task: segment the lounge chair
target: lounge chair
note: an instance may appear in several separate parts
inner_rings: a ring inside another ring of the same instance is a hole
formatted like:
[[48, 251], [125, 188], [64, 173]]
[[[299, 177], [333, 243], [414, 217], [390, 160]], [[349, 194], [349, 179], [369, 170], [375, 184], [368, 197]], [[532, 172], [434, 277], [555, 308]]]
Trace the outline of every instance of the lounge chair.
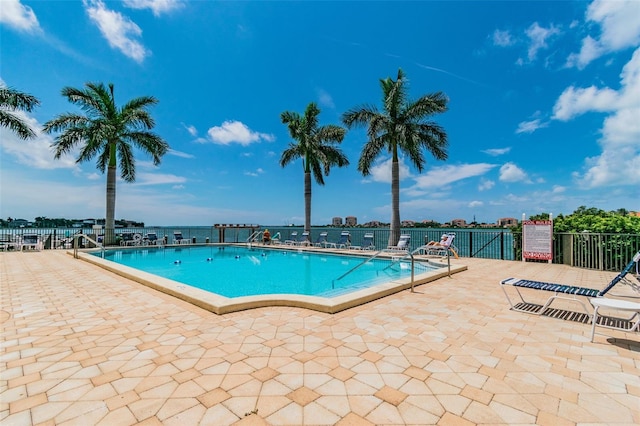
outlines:
[[35, 234], [26, 234], [21, 237], [20, 242], [20, 247], [19, 245], [21, 251], [28, 250], [34, 250], [38, 251], [42, 249], [43, 245], [39, 235]]
[[374, 239], [374, 234], [372, 233], [365, 233], [363, 237], [362, 244], [361, 246], [351, 246], [348, 248], [355, 250], [375, 250], [375, 246], [373, 241]]
[[20, 248], [20, 244], [19, 239], [15, 238], [12, 236], [8, 234], [2, 234], [4, 235], [0, 235], [0, 251], [7, 251], [11, 249], [12, 249], [16, 250]]
[[341, 249], [345, 249], [347, 248], [351, 245], [350, 240], [350, 232], [348, 231], [342, 231], [339, 240], [336, 242], [327, 242], [325, 243], [325, 247], [332, 247], [338, 249], [343, 248]]
[[173, 236], [173, 244], [189, 244], [189, 240], [186, 238], [184, 238], [181, 231], [174, 231]]
[[[579, 303], [588, 315], [589, 311], [584, 303], [577, 297], [594, 298], [599, 298], [604, 296], [617, 284], [622, 281], [631, 284], [631, 282], [625, 276], [632, 270], [635, 263], [640, 261], [640, 250], [620, 273], [615, 277], [601, 290], [583, 287], [552, 283], [516, 278], [508, 278], [500, 281], [500, 285], [510, 305], [512, 310], [539, 315], [543, 314], [555, 299], [561, 299]], [[553, 293], [543, 305], [534, 304], [526, 301], [522, 294], [521, 289], [527, 289], [547, 291]], [[507, 286], [514, 287], [521, 301], [514, 305], [506, 289]]]
[[156, 233], [154, 232], [151, 232], [147, 233], [144, 239], [144, 244], [147, 245], [154, 245], [158, 244], [158, 238]]
[[410, 247], [410, 244], [409, 246], [411, 236], [408, 234], [402, 234], [396, 246], [389, 246], [388, 245], [387, 250], [396, 251], [408, 251]]
[[318, 237], [314, 244], [315, 247], [324, 247], [327, 242], [327, 237], [328, 233], [326, 232], [321, 232]]
[[374, 234], [372, 233], [366, 233], [363, 237], [363, 242], [361, 248], [363, 250], [375, 250], [374, 238]]
[[294, 244], [298, 246], [307, 246], [311, 244], [310, 237], [310, 232], [308, 231], [304, 231], [301, 235], [295, 242]]
[[455, 258], [459, 258], [457, 248], [453, 245], [453, 241], [455, 237], [455, 233], [444, 233], [439, 242], [431, 241], [425, 244], [423, 248], [425, 255], [431, 255], [446, 256], [448, 252], [451, 252]]
[[293, 231], [290, 235], [290, 239], [284, 241], [284, 244], [289, 245], [295, 245], [298, 239], [298, 233], [297, 231]]
[[137, 233], [127, 232], [122, 234], [122, 238], [120, 241], [120, 245], [123, 246], [137, 246], [142, 244], [142, 236]]

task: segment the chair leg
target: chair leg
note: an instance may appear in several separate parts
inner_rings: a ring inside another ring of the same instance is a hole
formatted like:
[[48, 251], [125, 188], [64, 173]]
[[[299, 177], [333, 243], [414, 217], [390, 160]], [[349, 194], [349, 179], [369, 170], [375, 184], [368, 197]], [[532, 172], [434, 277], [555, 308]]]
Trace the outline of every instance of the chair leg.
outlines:
[[595, 330], [597, 322], [599, 305], [594, 308], [594, 312], [592, 322], [591, 338], [590, 341], [593, 342], [594, 340]]

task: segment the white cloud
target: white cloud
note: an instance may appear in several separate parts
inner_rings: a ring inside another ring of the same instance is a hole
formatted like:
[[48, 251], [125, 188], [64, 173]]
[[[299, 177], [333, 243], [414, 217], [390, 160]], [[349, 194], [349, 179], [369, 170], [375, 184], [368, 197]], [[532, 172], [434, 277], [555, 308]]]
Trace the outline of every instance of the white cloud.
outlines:
[[541, 119], [535, 119], [530, 121], [525, 121], [518, 124], [518, 128], [516, 130], [516, 134], [525, 133], [532, 133], [541, 128], [547, 127], [549, 123], [542, 122]]
[[195, 156], [194, 155], [171, 149], [170, 148], [167, 152], [168, 155], [171, 155], [182, 158], [195, 158]]
[[497, 156], [505, 154], [511, 151], [511, 147], [507, 147], [505, 148], [494, 148], [490, 149], [482, 150], [482, 152], [492, 156]]
[[478, 186], [478, 190], [481, 191], [492, 189], [495, 185], [495, 182], [491, 180], [483, 179], [481, 179], [481, 181], [479, 185]]
[[615, 106], [618, 100], [618, 94], [615, 90], [607, 88], [603, 89], [599, 89], [594, 86], [586, 88], [576, 88], [572, 86], [565, 89], [556, 102], [553, 109], [553, 118], [562, 121], [566, 121], [584, 113], [590, 111], [609, 112], [615, 109]]
[[468, 207], [472, 208], [477, 207], [483, 206], [485, 204], [481, 201], [479, 201], [475, 200], [468, 203]]
[[221, 126], [214, 126], [208, 130], [208, 136], [213, 143], [224, 145], [229, 145], [235, 143], [245, 146], [264, 140], [269, 142], [276, 139], [273, 135], [253, 131], [247, 127], [244, 123], [237, 121], [224, 121]]
[[640, 185], [640, 146], [638, 142], [640, 138], [640, 91], [640, 47], [633, 54], [631, 59], [624, 67], [621, 73], [621, 87], [617, 91], [608, 87], [600, 88], [593, 86], [585, 89], [570, 87], [561, 94], [554, 107], [554, 119], [566, 121], [586, 112], [603, 112], [610, 113], [604, 120], [599, 143], [602, 149], [602, 154], [585, 160], [585, 170], [583, 174], [577, 173], [573, 174], [581, 186], [588, 188], [617, 185]]
[[172, 185], [185, 183], [187, 179], [183, 177], [170, 174], [163, 174], [155, 172], [153, 173], [145, 173], [137, 173], [136, 178], [135, 185], [142, 186], [153, 185], [157, 185], [172, 184]]
[[560, 30], [552, 25], [548, 28], [541, 27], [537, 22], [534, 22], [525, 32], [530, 41], [527, 56], [530, 63], [535, 60], [539, 51], [548, 47], [547, 40], [553, 36], [560, 34]]
[[552, 193], [556, 194], [565, 192], [567, 188], [564, 186], [558, 185], [554, 185], [552, 188]]
[[174, 10], [181, 9], [184, 5], [183, 0], [124, 0], [125, 6], [134, 9], [148, 9], [152, 10], [154, 16], [158, 16], [164, 13], [168, 13]]
[[20, 31], [31, 32], [41, 31], [41, 29], [37, 18], [31, 7], [24, 5], [18, 0], [1, 0], [2, 7], [0, 9], [0, 22]]
[[492, 39], [494, 45], [502, 47], [507, 47], [515, 44], [515, 41], [510, 32], [506, 30], [505, 31], [496, 29], [493, 34]]
[[252, 172], [249, 171], [244, 173], [245, 175], [253, 177], [257, 177], [264, 173], [264, 170], [261, 168], [259, 168]]
[[104, 3], [100, 0], [84, 0], [85, 7], [90, 18], [98, 27], [102, 34], [107, 40], [110, 46], [119, 50], [125, 55], [140, 63], [151, 53], [135, 38], [142, 36], [142, 29], [127, 17], [117, 12], [107, 9]]
[[75, 162], [75, 152], [63, 156], [58, 160], [54, 160], [54, 152], [51, 146], [54, 141], [53, 136], [41, 132], [42, 125], [37, 120], [21, 111], [13, 111], [14, 115], [26, 122], [34, 131], [36, 135], [35, 139], [25, 140], [21, 139], [8, 129], [4, 127], [0, 127], [0, 149], [7, 155], [12, 157], [20, 164], [39, 169], [53, 169], [66, 168], [78, 170], [78, 166]]
[[[373, 182], [391, 183], [391, 174], [392, 158], [391, 158], [381, 160], [374, 165], [370, 169], [370, 174], [365, 181], [366, 182], [374, 181]], [[400, 182], [410, 176], [409, 168], [405, 163], [403, 158], [399, 158], [399, 174]]]
[[640, 43], [640, 3], [636, 0], [619, 0], [615, 1], [605, 0], [594, 0], [589, 6], [586, 13], [586, 21], [599, 24], [601, 31], [600, 37], [596, 39], [588, 35], [583, 40], [580, 52], [571, 54], [568, 58], [566, 65], [570, 67], [575, 66], [581, 69], [585, 67], [592, 61], [605, 54], [636, 46]]
[[499, 180], [505, 182], [513, 182], [524, 181], [528, 180], [527, 175], [523, 170], [513, 163], [509, 162], [501, 166]]
[[497, 165], [485, 163], [478, 163], [474, 164], [450, 165], [439, 167], [435, 167], [425, 174], [415, 177], [416, 182], [415, 187], [421, 189], [441, 187], [463, 179], [482, 175], [493, 169]]
[[188, 125], [188, 126], [183, 123], [181, 123], [182, 125], [187, 131], [191, 136], [196, 137], [198, 134], [196, 127], [192, 125]]
[[317, 89], [318, 103], [322, 106], [333, 109], [335, 106], [334, 102], [330, 94], [324, 90], [322, 89]]

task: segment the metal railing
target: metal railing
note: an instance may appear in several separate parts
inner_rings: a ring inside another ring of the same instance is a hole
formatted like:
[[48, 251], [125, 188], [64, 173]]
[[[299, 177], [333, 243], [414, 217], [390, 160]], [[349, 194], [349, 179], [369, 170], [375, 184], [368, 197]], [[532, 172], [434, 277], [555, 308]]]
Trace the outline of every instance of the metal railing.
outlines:
[[[611, 271], [620, 271], [640, 248], [640, 234], [588, 233], [553, 233], [553, 263], [564, 264], [584, 268]], [[430, 241], [439, 241], [443, 233], [453, 232], [456, 236], [454, 242], [460, 257], [469, 257], [520, 261], [522, 257], [522, 234], [506, 229], [446, 228], [403, 228], [401, 233], [411, 235], [409, 250], [412, 251]], [[117, 228], [115, 245], [120, 245], [119, 237], [125, 233], [138, 233], [144, 237], [147, 233], [156, 233], [159, 242], [171, 242], [174, 231], [180, 230], [184, 237], [197, 244], [216, 243], [245, 243], [255, 231], [250, 229], [229, 229], [224, 241], [219, 241], [219, 231], [213, 226], [179, 226], [172, 227]], [[0, 235], [12, 240], [24, 234], [37, 234], [43, 242], [44, 249], [74, 248], [74, 234], [84, 234], [98, 242], [102, 230], [87, 228], [1, 228]], [[315, 240], [320, 232], [327, 232], [327, 242], [338, 242], [342, 231], [349, 231], [351, 235], [351, 245], [362, 246], [366, 232], [374, 235], [374, 245], [380, 249], [388, 246], [389, 228], [366, 228], [316, 227], [311, 230], [311, 241]], [[293, 231], [301, 232], [303, 227], [269, 226], [274, 241], [278, 236], [281, 241], [289, 239]], [[86, 239], [78, 239], [79, 248], [84, 248]]]

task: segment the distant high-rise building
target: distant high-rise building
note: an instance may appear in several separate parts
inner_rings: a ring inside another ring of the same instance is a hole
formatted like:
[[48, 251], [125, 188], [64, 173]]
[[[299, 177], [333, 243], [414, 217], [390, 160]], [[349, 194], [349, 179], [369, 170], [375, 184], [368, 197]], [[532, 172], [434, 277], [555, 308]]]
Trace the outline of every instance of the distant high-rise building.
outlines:
[[332, 220], [332, 226], [342, 226], [342, 218], [340, 217], [333, 217]]
[[451, 220], [451, 224], [452, 226], [461, 227], [466, 227], [467, 223], [466, 224], [466, 220], [457, 218], [459, 219], [455, 219]]
[[357, 218], [354, 216], [348, 216], [345, 218], [345, 222], [346, 226], [356, 226], [357, 224]]

